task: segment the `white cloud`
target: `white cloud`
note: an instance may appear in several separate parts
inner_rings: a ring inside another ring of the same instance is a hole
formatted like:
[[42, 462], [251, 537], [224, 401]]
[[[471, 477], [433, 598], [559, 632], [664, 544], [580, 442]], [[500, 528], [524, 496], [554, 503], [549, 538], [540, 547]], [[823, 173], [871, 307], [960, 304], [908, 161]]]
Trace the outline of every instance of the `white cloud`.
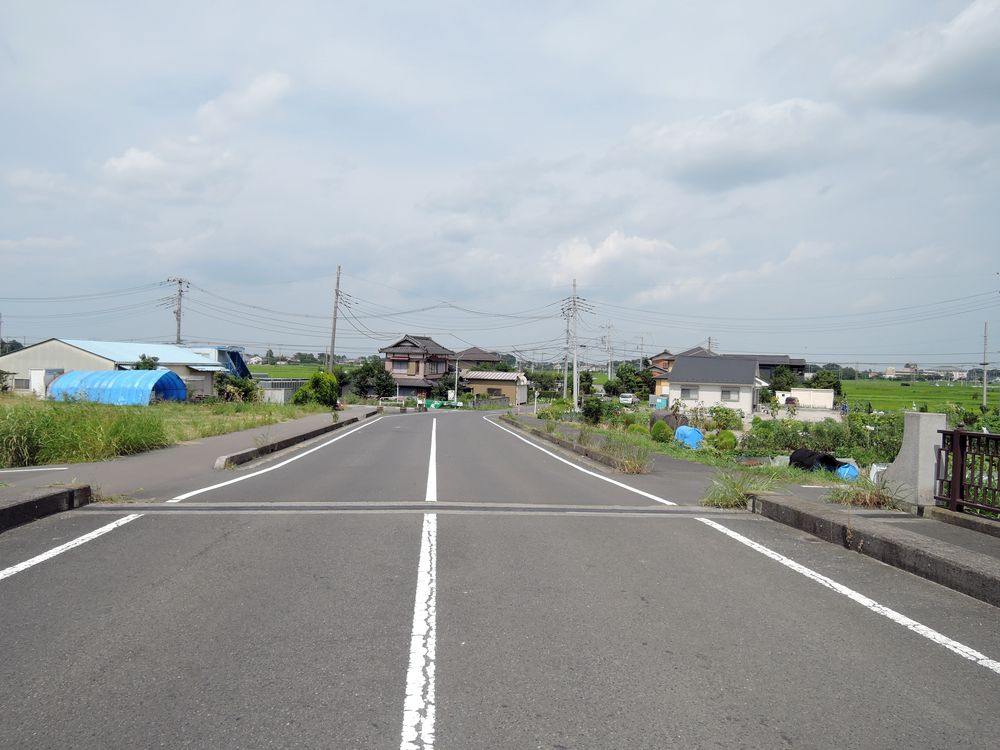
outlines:
[[75, 246], [77, 242], [74, 238], [66, 236], [57, 237], [37, 236], [30, 236], [18, 240], [10, 239], [0, 239], [0, 250], [19, 251], [35, 250], [56, 249]]
[[77, 191], [67, 175], [24, 168], [14, 170], [5, 175], [4, 182], [20, 198], [30, 200], [51, 198], [68, 195]]
[[918, 110], [946, 111], [976, 118], [997, 116], [1000, 109], [1000, 0], [976, 0], [950, 21], [908, 31], [896, 37], [883, 52], [864, 57], [854, 57], [846, 60], [837, 67], [835, 76], [843, 91], [858, 99]]
[[[650, 285], [635, 294], [634, 299], [639, 304], [661, 303], [683, 299], [704, 303], [720, 300], [732, 293], [733, 289], [751, 290], [761, 283], [793, 278], [804, 279], [822, 276], [825, 272], [819, 270], [830, 254], [830, 249], [826, 244], [802, 241], [795, 245], [783, 258], [773, 259], [769, 258], [756, 263], [749, 268], [732, 270], [720, 270], [720, 264], [712, 264], [709, 259], [684, 258], [687, 262], [663, 275], [666, 281]], [[731, 267], [732, 263], [728, 262], [722, 267]]]
[[238, 190], [245, 163], [244, 158], [227, 148], [205, 142], [195, 136], [182, 140], [163, 140], [152, 149], [129, 148], [122, 155], [107, 159], [101, 169], [105, 189], [110, 190], [120, 198], [138, 197], [178, 203], [225, 200]]
[[552, 286], [566, 286], [574, 277], [582, 284], [600, 283], [605, 284], [614, 279], [625, 279], [637, 276], [643, 277], [657, 268], [666, 269], [673, 262], [683, 257], [683, 253], [669, 242], [628, 235], [620, 231], [615, 231], [595, 246], [584, 238], [575, 238], [564, 242], [544, 256], [541, 263], [543, 273], [548, 276]]
[[755, 103], [720, 113], [660, 127], [647, 127], [634, 130], [625, 148], [611, 158], [621, 157], [626, 164], [700, 188], [722, 190], [741, 185], [760, 182], [811, 168], [826, 159], [834, 151], [844, 119], [843, 112], [834, 104], [796, 98], [771, 104]]
[[217, 98], [209, 101], [199, 107], [196, 114], [196, 119], [204, 131], [210, 133], [218, 133], [228, 130], [237, 122], [257, 116], [272, 108], [291, 91], [292, 80], [289, 76], [280, 72], [272, 71], [256, 77], [246, 86], [228, 91]]

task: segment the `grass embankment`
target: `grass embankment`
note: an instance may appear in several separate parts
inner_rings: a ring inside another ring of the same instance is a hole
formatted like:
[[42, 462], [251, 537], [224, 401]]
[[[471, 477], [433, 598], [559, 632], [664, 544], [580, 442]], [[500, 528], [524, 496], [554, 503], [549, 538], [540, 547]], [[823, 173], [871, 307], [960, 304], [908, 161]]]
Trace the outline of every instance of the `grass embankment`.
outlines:
[[316, 405], [284, 406], [269, 404], [218, 404], [162, 403], [146, 407], [129, 407], [73, 402], [49, 402], [17, 397], [0, 398], [0, 467], [21, 467], [54, 463], [76, 463], [106, 460], [118, 456], [134, 454], [186, 441], [275, 423], [327, 410]]
[[[933, 381], [919, 381], [910, 383], [891, 380], [843, 380], [842, 385], [845, 398], [852, 407], [858, 406], [864, 410], [870, 401], [873, 409], [885, 411], [911, 410], [925, 406], [931, 412], [944, 412], [949, 404], [957, 404], [966, 409], [974, 409], [982, 403], [982, 387], [959, 382]], [[1000, 404], [1000, 392], [994, 385], [988, 389], [988, 404], [995, 409]]]

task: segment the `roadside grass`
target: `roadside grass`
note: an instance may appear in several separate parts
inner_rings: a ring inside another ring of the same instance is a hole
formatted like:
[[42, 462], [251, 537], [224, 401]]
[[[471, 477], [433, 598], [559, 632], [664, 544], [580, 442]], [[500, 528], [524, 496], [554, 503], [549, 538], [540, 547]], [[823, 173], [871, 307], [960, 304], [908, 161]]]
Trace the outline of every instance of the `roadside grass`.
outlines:
[[896, 510], [901, 509], [901, 495], [882, 482], [874, 482], [862, 477], [850, 485], [838, 485], [830, 492], [829, 499], [833, 502], [850, 506], [864, 508]]
[[752, 470], [730, 470], [721, 472], [713, 481], [712, 485], [701, 501], [703, 506], [730, 509], [745, 508], [753, 495], [770, 490], [778, 481], [776, 474], [772, 471]]
[[77, 463], [107, 460], [119, 456], [135, 454], [181, 442], [288, 420], [326, 409], [313, 405], [291, 407], [269, 404], [228, 404], [162, 403], [147, 407], [117, 406], [76, 402], [57, 402], [12, 397], [0, 399], [0, 467], [23, 467], [56, 463]]

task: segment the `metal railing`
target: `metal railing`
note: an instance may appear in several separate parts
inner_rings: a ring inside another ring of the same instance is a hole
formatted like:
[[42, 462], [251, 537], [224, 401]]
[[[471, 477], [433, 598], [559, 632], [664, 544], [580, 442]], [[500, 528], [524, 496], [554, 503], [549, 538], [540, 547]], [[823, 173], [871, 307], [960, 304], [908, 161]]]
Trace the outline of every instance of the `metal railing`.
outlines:
[[968, 507], [1000, 514], [1000, 435], [957, 430], [938, 430], [942, 437], [941, 445], [936, 448], [935, 483], [935, 500], [940, 504], [946, 504], [951, 511], [961, 512]]

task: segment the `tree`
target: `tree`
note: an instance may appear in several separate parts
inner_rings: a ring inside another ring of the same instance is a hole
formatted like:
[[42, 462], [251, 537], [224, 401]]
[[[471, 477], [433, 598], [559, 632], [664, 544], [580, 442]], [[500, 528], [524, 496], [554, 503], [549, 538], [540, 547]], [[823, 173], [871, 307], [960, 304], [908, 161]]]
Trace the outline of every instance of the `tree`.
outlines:
[[585, 371], [580, 374], [579, 383], [581, 392], [585, 395], [589, 395], [593, 393], [593, 374], [589, 371]]
[[604, 386], [605, 394], [609, 396], [616, 396], [623, 392], [628, 392], [623, 389], [621, 382], [616, 378], [612, 378], [606, 382]]
[[[787, 367], [782, 364], [775, 368], [771, 377], [770, 388], [774, 391], [789, 391], [798, 384], [794, 373]], [[819, 372], [815, 377], [819, 375]]]
[[300, 363], [314, 364], [318, 362], [316, 355], [312, 353], [302, 352], [297, 352], [295, 356], [297, 357]]
[[374, 355], [365, 359], [352, 375], [352, 386], [355, 393], [360, 396], [365, 397], [371, 395], [379, 397], [386, 397], [395, 395], [396, 389], [395, 383], [391, 375], [386, 371], [383, 359]]
[[225, 401], [253, 403], [259, 403], [263, 397], [263, 392], [259, 383], [251, 378], [240, 378], [227, 373], [220, 373], [216, 378], [214, 384], [216, 392], [219, 398]]
[[641, 386], [635, 391], [638, 393], [643, 393], [647, 395], [654, 393], [656, 385], [653, 373], [651, 369], [647, 368], [639, 372], [637, 376]]
[[827, 363], [820, 369], [834, 372], [838, 372], [841, 370], [841, 366], [836, 363]]
[[539, 391], [548, 391], [555, 390], [556, 382], [556, 374], [549, 371], [531, 371], [525, 374], [530, 383], [532, 383], [535, 389]]
[[0, 339], [0, 355], [12, 353], [24, 348], [22, 343], [16, 340], [6, 340]]
[[134, 370], [154, 370], [158, 369], [159, 357], [147, 357], [147, 355], [143, 353], [140, 357], [139, 361], [134, 364]]
[[264, 360], [265, 360], [265, 364], [269, 365], [273, 365], [275, 362], [275, 356], [272, 349], [268, 348], [265, 355]]
[[641, 383], [639, 379], [637, 370], [633, 364], [629, 362], [624, 362], [618, 366], [616, 373], [617, 378], [620, 388], [619, 392], [634, 393], [640, 389]]
[[293, 404], [302, 404], [310, 402], [315, 402], [332, 408], [336, 407], [340, 391], [335, 375], [322, 371], [313, 372], [308, 382], [295, 392], [292, 400]]

